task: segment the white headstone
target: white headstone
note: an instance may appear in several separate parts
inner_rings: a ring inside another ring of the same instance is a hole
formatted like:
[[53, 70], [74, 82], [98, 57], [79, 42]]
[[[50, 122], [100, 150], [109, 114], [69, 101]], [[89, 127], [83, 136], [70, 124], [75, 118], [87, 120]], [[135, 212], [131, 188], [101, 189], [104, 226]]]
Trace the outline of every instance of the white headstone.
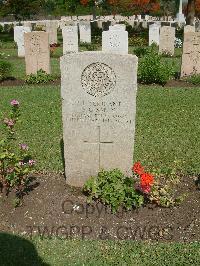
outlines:
[[170, 55], [174, 55], [174, 51], [175, 35], [175, 29], [174, 27], [166, 26], [162, 26], [160, 30], [160, 37], [159, 52], [161, 53], [165, 53]]
[[49, 44], [57, 44], [57, 33], [58, 23], [54, 21], [46, 21], [46, 32], [50, 33], [49, 34]]
[[15, 26], [14, 29], [14, 39], [17, 44], [18, 48], [18, 57], [23, 57], [25, 56], [24, 39], [24, 33], [31, 32], [31, 31], [30, 27], [19, 26]]
[[90, 22], [88, 23], [80, 23], [79, 26], [80, 38], [80, 42], [87, 43], [91, 43], [91, 27]]
[[136, 56], [132, 55], [125, 55], [107, 54], [100, 52], [85, 52], [67, 55], [61, 57], [61, 77], [62, 115], [64, 132], [63, 135], [64, 142], [65, 172], [67, 183], [73, 186], [81, 187], [90, 176], [94, 176], [102, 169], [109, 169], [120, 168], [126, 175], [131, 175], [131, 166], [133, 162], [133, 153], [135, 129], [136, 102], [137, 82], [137, 68], [138, 60]]
[[102, 34], [102, 51], [105, 52], [115, 53], [124, 54], [128, 54], [128, 32], [123, 30], [111, 30], [107, 31], [104, 31]]
[[160, 26], [156, 24], [151, 24], [153, 25], [149, 25], [149, 45], [153, 44], [154, 43], [158, 45], [159, 45], [160, 33]]
[[62, 28], [63, 44], [63, 54], [69, 53], [72, 52], [78, 52], [78, 27], [76, 26], [66, 26]]
[[185, 33], [184, 37], [183, 50], [182, 58], [181, 75], [182, 77], [196, 74], [200, 74], [200, 33], [198, 32], [187, 32], [189, 33]]

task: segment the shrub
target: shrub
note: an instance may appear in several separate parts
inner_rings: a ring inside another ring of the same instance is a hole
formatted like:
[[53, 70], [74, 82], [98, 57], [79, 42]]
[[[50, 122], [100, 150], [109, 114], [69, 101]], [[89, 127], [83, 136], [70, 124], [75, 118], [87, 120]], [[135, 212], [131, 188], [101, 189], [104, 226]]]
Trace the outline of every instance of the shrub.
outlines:
[[11, 74], [12, 67], [10, 63], [2, 60], [0, 60], [0, 81], [4, 80], [12, 75]]
[[107, 171], [103, 170], [98, 173], [98, 175], [87, 180], [83, 188], [83, 192], [87, 193], [89, 203], [93, 199], [99, 199], [103, 203], [111, 206], [112, 212], [116, 212], [119, 208], [121, 206], [129, 210], [133, 207], [140, 207], [143, 203], [143, 196], [140, 191], [138, 191], [134, 188], [135, 182], [132, 178], [127, 177], [118, 169], [113, 169], [115, 170]]
[[146, 47], [138, 47], [134, 49], [134, 53], [136, 56], [141, 57], [147, 54], [148, 52], [148, 48]]
[[37, 71], [37, 74], [34, 74], [28, 75], [25, 81], [27, 82], [25, 83], [31, 84], [35, 84], [46, 83], [50, 81], [53, 81], [54, 79], [52, 75], [46, 73], [44, 70], [40, 69], [41, 70]]
[[174, 72], [173, 67], [166, 62], [162, 63], [161, 59], [162, 59], [161, 55], [158, 54], [154, 49], [150, 49], [149, 53], [142, 58], [139, 63], [138, 74], [138, 79], [141, 83], [148, 84], [154, 84], [152, 83], [164, 85], [174, 74]]
[[130, 37], [129, 40], [129, 45], [132, 46], [139, 47], [143, 46], [147, 46], [148, 42], [147, 41], [144, 37]]
[[195, 74], [191, 76], [186, 78], [186, 81], [195, 85], [200, 85], [200, 75], [199, 74]]
[[16, 132], [15, 127], [18, 121], [20, 116], [19, 103], [17, 100], [11, 100], [11, 110], [10, 114], [6, 116], [3, 120], [4, 130], [3, 138], [0, 142], [0, 191], [5, 197], [11, 190], [15, 190], [17, 199], [14, 203], [19, 204], [24, 192], [28, 185], [30, 181], [30, 177], [29, 175], [33, 169], [35, 162], [32, 158], [29, 152], [28, 146], [25, 144], [21, 144], [17, 143]]
[[87, 51], [96, 51], [97, 49], [97, 44], [93, 43], [91, 43], [81, 42], [80, 45], [81, 47], [85, 47]]

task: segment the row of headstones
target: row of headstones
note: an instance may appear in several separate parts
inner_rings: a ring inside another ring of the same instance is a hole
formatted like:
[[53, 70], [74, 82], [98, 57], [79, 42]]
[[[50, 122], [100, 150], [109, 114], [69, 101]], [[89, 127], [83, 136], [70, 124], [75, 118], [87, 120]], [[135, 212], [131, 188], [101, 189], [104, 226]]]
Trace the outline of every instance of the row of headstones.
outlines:
[[[49, 32], [39, 31], [35, 31], [31, 32], [29, 27], [18, 26], [15, 30], [15, 36], [14, 38], [17, 43], [18, 47], [18, 53], [21, 57], [25, 56], [26, 68], [26, 74], [36, 74], [38, 70], [42, 69], [49, 74], [51, 72], [50, 65], [50, 57], [49, 36]], [[102, 52], [111, 52], [115, 53], [128, 54], [128, 33], [125, 29], [125, 25], [118, 24], [120, 25], [111, 26], [109, 31], [103, 32], [103, 39]], [[78, 52], [78, 31], [77, 26], [73, 26], [69, 27], [63, 27], [63, 48], [64, 54], [74, 52]], [[90, 36], [91, 39], [91, 33]]]
[[[49, 33], [41, 32], [34, 32], [30, 33], [29, 27], [22, 27], [24, 30], [19, 32], [24, 34], [16, 35], [21, 38], [14, 40], [18, 43], [18, 54], [26, 53], [26, 73], [28, 74], [37, 72], [41, 68], [50, 74], [50, 63], [49, 40]], [[186, 26], [184, 29], [184, 40], [181, 72], [181, 76], [183, 76], [200, 73], [198, 60], [199, 58], [200, 48], [199, 33], [195, 33], [195, 28], [191, 26]], [[125, 25], [121, 24], [116, 24], [118, 25], [110, 26], [109, 30], [102, 33], [102, 51], [106, 52], [124, 54], [128, 54], [128, 33], [125, 29]], [[171, 27], [160, 27], [156, 24], [149, 28], [149, 44], [155, 43], [159, 45], [159, 52], [170, 55], [174, 55], [175, 28]], [[69, 26], [63, 28], [63, 54], [74, 52], [78, 52], [78, 30], [77, 26]], [[41, 56], [40, 54], [44, 50], [45, 55]], [[36, 61], [35, 64], [31, 64], [32, 61]], [[88, 36], [91, 38], [91, 31]], [[24, 38], [26, 43], [24, 48]]]
[[[125, 29], [127, 27], [123, 24], [117, 24], [113, 26], [109, 26], [109, 30], [107, 31], [103, 31], [102, 36], [102, 51], [107, 52], [113, 52], [125, 54], [128, 54], [128, 33]], [[72, 52], [78, 52], [78, 27], [76, 26], [66, 26], [62, 28], [63, 44], [63, 54], [69, 53]], [[83, 31], [82, 26], [79, 27], [80, 33], [80, 42], [91, 42], [91, 29], [84, 28], [84, 30]], [[84, 40], [81, 36], [83, 37], [84, 35]]]
[[[200, 34], [199, 32], [195, 32], [195, 27], [193, 26], [188, 26], [190, 25], [184, 27], [184, 34], [183, 51], [182, 56], [181, 73], [181, 77], [194, 75], [195, 74], [200, 74]], [[155, 24], [149, 27], [149, 45], [153, 44], [151, 43], [155, 43], [160, 46], [159, 47], [159, 51], [162, 55], [164, 53], [170, 55], [174, 55], [175, 30], [175, 28], [171, 27], [161, 27]]]

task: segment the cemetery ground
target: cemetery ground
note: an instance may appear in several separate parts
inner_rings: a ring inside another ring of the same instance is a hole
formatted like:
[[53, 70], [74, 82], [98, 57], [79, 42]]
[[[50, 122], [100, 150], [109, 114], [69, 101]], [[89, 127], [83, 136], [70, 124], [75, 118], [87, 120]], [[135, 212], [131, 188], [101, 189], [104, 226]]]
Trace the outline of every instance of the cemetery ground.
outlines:
[[[199, 195], [198, 182], [200, 170], [200, 141], [199, 137], [200, 131], [200, 105], [199, 101], [200, 93], [199, 88], [186, 83], [171, 82], [168, 87], [139, 85], [137, 100], [136, 139], [134, 154], [134, 161], [140, 161], [150, 171], [154, 168], [160, 169], [163, 173], [167, 173], [175, 161], [179, 161], [181, 168], [181, 182], [178, 188], [180, 193], [186, 193], [186, 198], [180, 205], [172, 208], [161, 208], [153, 206], [146, 206], [142, 209], [125, 212], [121, 211], [117, 214], [112, 214], [100, 205], [98, 209], [94, 204], [94, 209], [85, 204], [87, 198], [77, 189], [72, 189], [65, 184], [64, 175], [61, 114], [59, 57], [62, 53], [62, 47], [57, 48], [51, 60], [52, 71], [57, 81], [46, 85], [29, 85], [24, 83], [25, 75], [25, 66], [24, 59], [17, 58], [17, 51], [9, 41], [1, 50], [13, 65], [12, 75], [17, 81], [4, 82], [4, 86], [0, 86], [0, 108], [3, 113], [8, 111], [10, 99], [18, 99], [21, 106], [22, 114], [18, 137], [21, 141], [26, 142], [33, 152], [34, 157], [37, 161], [36, 170], [30, 190], [24, 197], [22, 206], [14, 209], [13, 204], [13, 194], [9, 195], [7, 201], [0, 201], [1, 214], [0, 212], [1, 225], [0, 230], [17, 235], [11, 245], [11, 235], [0, 236], [0, 242], [4, 249], [3, 256], [5, 265], [11, 261], [20, 265], [26, 261], [30, 261], [29, 265], [41, 265], [40, 259], [50, 265], [113, 265], [117, 264], [122, 265], [200, 265], [199, 222]], [[175, 57], [162, 59], [173, 61], [176, 71], [180, 69], [181, 56], [180, 49], [177, 49]], [[21, 251], [20, 244], [24, 251], [22, 256], [15, 257]], [[13, 251], [6, 256], [6, 250]]]

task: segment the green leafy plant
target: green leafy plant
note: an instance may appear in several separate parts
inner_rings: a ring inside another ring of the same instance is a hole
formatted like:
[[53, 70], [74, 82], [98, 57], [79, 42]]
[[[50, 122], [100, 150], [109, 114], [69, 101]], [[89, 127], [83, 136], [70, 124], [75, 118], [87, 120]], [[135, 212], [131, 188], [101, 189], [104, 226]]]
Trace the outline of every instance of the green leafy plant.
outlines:
[[190, 76], [186, 78], [186, 81], [195, 85], [200, 85], [200, 75], [199, 74], [195, 74], [195, 75]]
[[147, 54], [148, 52], [148, 48], [146, 47], [138, 47], [134, 49], [134, 53], [136, 56], [141, 57]]
[[147, 42], [146, 38], [139, 36], [133, 36], [135, 37], [130, 37], [129, 40], [129, 46], [133, 46], [138, 47], [147, 46], [148, 42]]
[[15, 129], [16, 125], [19, 120], [20, 114], [19, 102], [16, 100], [11, 100], [11, 110], [9, 114], [3, 119], [4, 132], [3, 137], [0, 142], [0, 192], [4, 195], [2, 196], [7, 196], [10, 191], [14, 189], [16, 194], [16, 198], [15, 203], [18, 204], [20, 203], [24, 192], [28, 185], [30, 181], [30, 175], [29, 175], [32, 171], [35, 164], [35, 160], [33, 160], [31, 155], [30, 155], [28, 146], [25, 144], [17, 143], [16, 131]]
[[96, 51], [97, 49], [97, 44], [95, 43], [91, 43], [81, 42], [80, 45], [81, 47], [85, 47], [87, 51]]
[[138, 72], [138, 78], [139, 82], [146, 84], [159, 84], [163, 85], [174, 76], [175, 72], [174, 74], [173, 66], [167, 62], [163, 63], [161, 59], [162, 59], [161, 55], [158, 54], [154, 49], [150, 49], [149, 53], [148, 53], [143, 57], [141, 59], [139, 63]]
[[174, 57], [173, 56], [170, 52], [165, 50], [166, 51], [162, 51], [162, 54], [161, 52], [162, 57], [170, 58]]
[[11, 76], [12, 66], [10, 63], [2, 60], [0, 60], [0, 81], [4, 80], [9, 77]]
[[53, 76], [49, 74], [47, 74], [44, 70], [40, 69], [41, 70], [37, 71], [37, 74], [34, 74], [28, 75], [25, 81], [27, 82], [25, 83], [32, 84], [39, 84], [43, 83], [43, 84], [54, 80]]
[[139, 207], [143, 204], [144, 198], [140, 191], [135, 189], [135, 182], [133, 178], [127, 177], [118, 169], [116, 169], [109, 171], [101, 170], [98, 175], [87, 180], [83, 188], [83, 192], [87, 193], [89, 202], [94, 199], [95, 200], [99, 200], [103, 203], [111, 206], [112, 212], [116, 212], [119, 208], [121, 206], [129, 210], [133, 207]]

